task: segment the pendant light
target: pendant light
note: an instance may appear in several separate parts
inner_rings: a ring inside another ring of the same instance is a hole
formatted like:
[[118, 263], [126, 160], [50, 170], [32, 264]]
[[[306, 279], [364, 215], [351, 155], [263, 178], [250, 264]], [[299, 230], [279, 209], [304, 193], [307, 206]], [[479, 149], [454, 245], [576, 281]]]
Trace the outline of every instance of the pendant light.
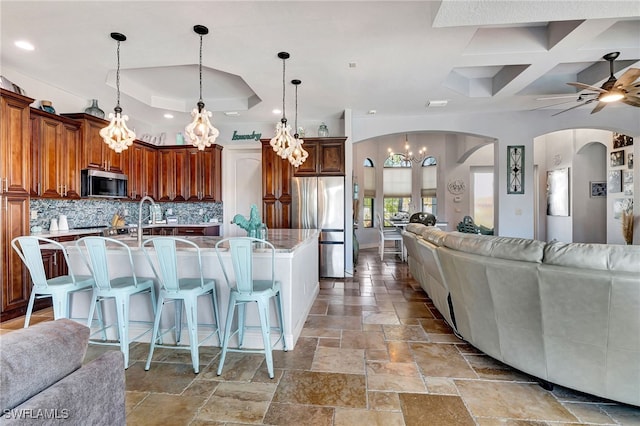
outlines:
[[283, 61], [283, 78], [282, 82], [283, 86], [282, 107], [282, 117], [276, 128], [276, 135], [271, 139], [270, 144], [277, 154], [284, 159], [288, 158], [287, 149], [294, 144], [293, 138], [290, 133], [291, 127], [287, 124], [287, 120], [285, 114], [285, 61], [291, 56], [286, 52], [279, 52], [278, 57]]
[[[293, 166], [297, 168], [306, 160], [308, 156], [308, 152], [302, 146], [304, 142], [299, 136], [297, 130], [294, 135], [293, 143], [287, 150], [287, 157], [289, 161]], [[298, 115], [297, 109], [298, 103], [298, 87], [301, 83], [301, 80], [295, 79], [290, 82], [295, 86], [295, 129], [299, 128], [298, 127], [298, 121], [297, 123]]]
[[203, 36], [208, 34], [208, 28], [202, 25], [195, 25], [192, 30], [200, 36], [199, 65], [199, 100], [197, 104], [197, 108], [194, 108], [191, 113], [193, 121], [185, 127], [185, 131], [188, 143], [189, 142], [200, 150], [204, 150], [206, 147], [210, 147], [215, 141], [220, 132], [211, 124], [210, 119], [212, 112], [206, 110], [202, 97], [202, 50]]
[[110, 33], [111, 38], [117, 41], [117, 67], [116, 78], [117, 100], [117, 104], [114, 110], [115, 113], [109, 113], [110, 124], [106, 127], [101, 129], [99, 133], [103, 140], [110, 148], [119, 153], [131, 146], [136, 137], [135, 133], [127, 127], [126, 122], [129, 119], [127, 115], [122, 115], [122, 109], [120, 105], [120, 43], [126, 40], [126, 36], [120, 33]]

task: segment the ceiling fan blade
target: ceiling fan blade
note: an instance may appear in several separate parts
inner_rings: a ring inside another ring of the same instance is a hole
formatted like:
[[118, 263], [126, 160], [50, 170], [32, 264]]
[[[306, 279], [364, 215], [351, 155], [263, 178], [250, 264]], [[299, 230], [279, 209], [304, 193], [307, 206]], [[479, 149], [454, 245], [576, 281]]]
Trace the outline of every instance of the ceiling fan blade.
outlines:
[[640, 97], [634, 96], [633, 97], [626, 95], [628, 96], [620, 101], [631, 106], [640, 107]]
[[607, 93], [607, 91], [601, 88], [600, 88], [582, 83], [576, 82], [569, 82], [565, 84], [578, 88], [582, 90], [590, 90], [595, 91], [601, 93]]
[[595, 108], [591, 111], [591, 114], [597, 113], [598, 112], [604, 108], [607, 104], [608, 103], [602, 102], [598, 102], [598, 103]]
[[554, 114], [551, 115], [554, 116], [555, 116], [560, 114], [571, 110], [582, 106], [590, 103], [594, 101], [596, 99], [592, 99], [585, 101], [585, 102], [566, 109]]
[[630, 68], [618, 78], [615, 84], [615, 87], [632, 85], [640, 76], [640, 68]]
[[575, 98], [571, 100], [556, 103], [549, 105], [542, 106], [529, 110], [531, 111], [535, 111], [541, 109], [550, 108], [559, 105], [576, 102]]

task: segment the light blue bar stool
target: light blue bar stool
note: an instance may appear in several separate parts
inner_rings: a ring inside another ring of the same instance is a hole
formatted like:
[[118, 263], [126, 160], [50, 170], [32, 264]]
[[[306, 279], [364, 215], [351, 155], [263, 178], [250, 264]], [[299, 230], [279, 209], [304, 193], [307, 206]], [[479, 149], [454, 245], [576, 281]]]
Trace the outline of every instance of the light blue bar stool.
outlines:
[[[94, 236], [80, 238], [76, 241], [76, 245], [94, 278], [93, 296], [91, 301], [87, 325], [91, 327], [97, 302], [103, 303], [106, 299], [114, 299], [116, 307], [118, 343], [107, 342], [105, 338], [106, 329], [113, 325], [107, 324], [100, 324], [100, 331], [103, 335], [103, 341], [89, 340], [92, 344], [119, 345], [123, 353], [125, 368], [128, 368], [130, 342], [135, 340], [152, 330], [151, 328], [130, 340], [129, 325], [130, 299], [132, 295], [149, 293], [153, 312], [155, 318], [156, 303], [154, 281], [150, 278], [138, 278], [135, 273], [133, 259], [130, 248], [123, 242], [110, 238]], [[109, 272], [107, 246], [115, 253], [125, 253], [129, 263], [118, 265], [120, 270], [129, 267], [131, 275], [112, 278]]]
[[[170, 237], [157, 237], [145, 241], [142, 246], [145, 254], [160, 284], [160, 290], [158, 298], [152, 338], [145, 370], [149, 371], [155, 347], [171, 349], [190, 350], [194, 373], [199, 373], [199, 353], [198, 348], [206, 340], [216, 334], [220, 345], [221, 341], [219, 326], [219, 318], [216, 285], [215, 279], [205, 279], [203, 274], [201, 250], [199, 246], [193, 242], [185, 239]], [[176, 345], [163, 345], [159, 331], [160, 321], [164, 304], [171, 301], [175, 302], [175, 323], [174, 327]], [[180, 267], [176, 249], [178, 245], [189, 248], [191, 252], [195, 250], [197, 256], [199, 278], [179, 278], [178, 274]], [[198, 323], [198, 297], [206, 295], [210, 296], [215, 324], [205, 324], [213, 330], [199, 342], [198, 328], [206, 325]], [[183, 304], [186, 315], [189, 334], [189, 346], [179, 345], [181, 340], [182, 318]], [[160, 338], [160, 343], [156, 343]]]
[[[221, 375], [227, 352], [264, 353], [270, 378], [274, 377], [273, 367], [272, 348], [282, 338], [283, 350], [287, 351], [286, 340], [284, 336], [284, 324], [282, 304], [280, 295], [281, 283], [275, 280], [275, 247], [267, 241], [249, 237], [237, 237], [224, 239], [218, 242], [215, 247], [225, 279], [230, 289], [229, 303], [222, 347], [222, 351], [217, 372], [217, 375]], [[262, 271], [263, 275], [270, 273], [272, 279], [254, 279], [253, 258], [254, 244], [260, 247], [261, 252], [270, 253], [271, 271]], [[244, 349], [243, 344], [245, 329], [260, 328], [262, 333], [264, 349]], [[245, 304], [256, 301], [260, 320], [260, 326], [246, 326], [245, 319]], [[225, 250], [221, 247], [228, 244], [234, 272], [233, 276], [228, 272], [221, 254]], [[275, 299], [276, 309], [279, 323], [275, 328], [270, 325], [269, 305], [271, 298]], [[236, 305], [238, 309], [238, 327], [232, 334], [231, 330]], [[230, 337], [238, 333], [238, 348], [229, 348]], [[280, 335], [279, 339], [272, 344], [270, 336], [271, 331], [278, 331]]]
[[[54, 319], [69, 318], [71, 309], [70, 300], [72, 293], [92, 290], [94, 279], [90, 276], [75, 276], [69, 262], [67, 251], [60, 243], [47, 238], [31, 236], [15, 237], [11, 242], [12, 247], [28, 269], [33, 284], [25, 318], [24, 329], [29, 326], [35, 299], [51, 297], [54, 315]], [[40, 244], [51, 244], [61, 253], [68, 270], [68, 274], [48, 279], [46, 278]]]

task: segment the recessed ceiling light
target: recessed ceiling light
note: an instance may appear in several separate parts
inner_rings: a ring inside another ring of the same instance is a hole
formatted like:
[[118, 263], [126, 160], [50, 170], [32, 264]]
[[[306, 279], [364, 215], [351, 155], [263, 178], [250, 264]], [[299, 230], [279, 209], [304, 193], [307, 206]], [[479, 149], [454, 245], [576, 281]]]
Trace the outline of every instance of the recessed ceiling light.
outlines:
[[240, 114], [236, 111], [229, 111], [224, 113], [227, 116], [237, 116]]
[[165, 118], [170, 119], [174, 118], [174, 116], [173, 115], [169, 113], [165, 113], [164, 116]]
[[27, 41], [23, 40], [20, 40], [15, 42], [15, 45], [20, 48], [26, 50], [31, 51], [35, 50], [35, 49], [34, 45]]
[[431, 100], [427, 102], [426, 106], [427, 108], [432, 107], [443, 107], [447, 105], [449, 101], [445, 100]]
[[273, 109], [272, 112], [274, 114], [281, 114], [282, 112], [282, 110], [278, 109]]
[[368, 111], [367, 114], [374, 115], [378, 112], [374, 109], [372, 109]]
[[357, 67], [357, 63], [355, 62], [349, 62], [348, 66], [350, 67], [348, 68], [355, 68]]

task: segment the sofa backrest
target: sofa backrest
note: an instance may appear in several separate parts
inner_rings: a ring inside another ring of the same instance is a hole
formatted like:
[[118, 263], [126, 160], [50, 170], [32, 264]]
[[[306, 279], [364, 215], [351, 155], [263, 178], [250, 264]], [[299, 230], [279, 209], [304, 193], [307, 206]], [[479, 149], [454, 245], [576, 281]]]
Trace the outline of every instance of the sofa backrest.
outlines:
[[543, 258], [545, 243], [540, 241], [522, 238], [491, 236], [455, 232], [451, 232], [446, 235], [443, 245], [452, 249], [459, 251], [508, 260], [515, 260], [541, 263]]
[[55, 321], [48, 321], [4, 334], [0, 336], [0, 381], [2, 388], [0, 395], [0, 410], [11, 409], [60, 380], [81, 367], [86, 351], [89, 339], [89, 328], [70, 319], [60, 319]]
[[553, 242], [547, 244], [544, 249], [544, 258], [543, 262], [546, 264], [596, 270], [610, 270], [640, 273], [640, 246], [631, 246], [585, 243], [571, 243]]

